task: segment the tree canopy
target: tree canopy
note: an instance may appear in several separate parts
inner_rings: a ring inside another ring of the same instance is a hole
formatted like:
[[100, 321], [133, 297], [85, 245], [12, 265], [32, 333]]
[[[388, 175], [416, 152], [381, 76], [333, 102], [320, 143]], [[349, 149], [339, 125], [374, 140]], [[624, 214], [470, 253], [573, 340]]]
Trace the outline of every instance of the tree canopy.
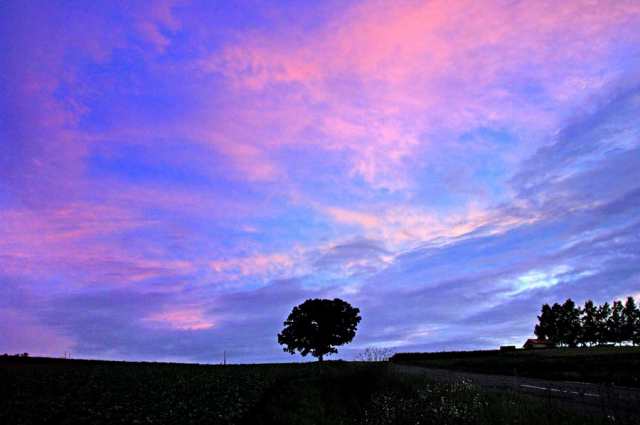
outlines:
[[278, 343], [284, 346], [283, 350], [292, 354], [297, 351], [304, 356], [310, 353], [322, 361], [325, 355], [331, 353], [337, 353], [336, 346], [348, 343], [355, 337], [357, 326], [361, 319], [359, 315], [359, 309], [340, 299], [309, 299], [294, 308], [284, 323], [284, 328], [278, 335]]
[[534, 332], [538, 338], [545, 339], [554, 345], [574, 347], [579, 344], [583, 345], [605, 344], [609, 343], [618, 344], [629, 342], [635, 345], [640, 343], [640, 313], [633, 298], [629, 296], [624, 304], [620, 301], [615, 301], [610, 305], [607, 301], [598, 307], [590, 300], [586, 301], [583, 308], [577, 307], [571, 299], [567, 299], [562, 305], [555, 303], [551, 306], [543, 304]]

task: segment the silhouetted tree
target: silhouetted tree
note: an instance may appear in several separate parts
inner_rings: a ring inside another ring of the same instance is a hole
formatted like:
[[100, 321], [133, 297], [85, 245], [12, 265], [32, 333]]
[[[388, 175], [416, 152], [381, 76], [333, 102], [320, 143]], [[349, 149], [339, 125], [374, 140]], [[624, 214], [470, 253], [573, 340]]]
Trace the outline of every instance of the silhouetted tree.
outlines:
[[576, 307], [575, 302], [569, 298], [565, 302], [562, 306], [560, 315], [558, 319], [559, 338], [559, 342], [570, 347], [576, 347], [581, 331], [581, 324], [580, 317], [581, 313], [580, 309]]
[[632, 342], [635, 346], [634, 335], [635, 331], [639, 323], [639, 312], [633, 297], [628, 297], [625, 304], [622, 314], [622, 340]]
[[557, 345], [562, 344], [563, 340], [563, 331], [561, 327], [562, 325], [563, 306], [557, 303], [554, 303], [551, 308], [552, 314], [551, 313], [552, 323], [551, 330], [552, 332], [549, 338], [553, 345]]
[[581, 320], [581, 331], [579, 341], [581, 343], [584, 345], [593, 345], [597, 340], [597, 335], [598, 329], [596, 316], [597, 312], [597, 307], [593, 305], [593, 301], [589, 300], [585, 302], [585, 303]]
[[623, 305], [621, 301], [614, 301], [612, 306], [611, 313], [608, 322], [607, 320], [608, 325], [609, 341], [618, 344], [622, 342], [622, 338], [623, 320], [622, 314], [624, 309]]
[[332, 300], [324, 299], [309, 299], [294, 308], [284, 323], [284, 329], [278, 335], [278, 343], [285, 346], [283, 350], [292, 354], [298, 351], [304, 356], [310, 353], [321, 361], [326, 354], [337, 353], [336, 346], [348, 343], [354, 338], [359, 321], [360, 323], [359, 309], [342, 300], [336, 298]]
[[539, 323], [535, 327], [534, 332], [537, 338], [551, 341], [555, 341], [557, 335], [556, 318], [553, 310], [548, 304], [544, 304], [541, 309], [541, 313], [538, 317]]
[[608, 324], [611, 313], [611, 306], [606, 302], [599, 307], [596, 314], [597, 330], [596, 340], [598, 344], [604, 344], [610, 341], [610, 337], [609, 328]]
[[640, 344], [640, 311], [637, 310], [637, 312], [634, 327], [632, 334], [632, 341], [633, 345], [635, 345]]

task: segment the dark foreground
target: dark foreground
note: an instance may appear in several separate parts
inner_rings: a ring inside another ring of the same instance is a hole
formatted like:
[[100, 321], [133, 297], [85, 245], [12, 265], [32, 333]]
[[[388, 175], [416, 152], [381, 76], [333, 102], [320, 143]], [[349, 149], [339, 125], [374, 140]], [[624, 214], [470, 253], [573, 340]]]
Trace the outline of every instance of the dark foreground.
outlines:
[[519, 424], [600, 424], [639, 423], [627, 412], [590, 412], [567, 408], [554, 400], [534, 397], [525, 394], [485, 391], [464, 379], [437, 382], [425, 374], [398, 373], [392, 365], [379, 363], [330, 362], [323, 364], [304, 364], [217, 366], [178, 364], [111, 362], [41, 359], [13, 359], [0, 360], [0, 423], [7, 424], [252, 424]]

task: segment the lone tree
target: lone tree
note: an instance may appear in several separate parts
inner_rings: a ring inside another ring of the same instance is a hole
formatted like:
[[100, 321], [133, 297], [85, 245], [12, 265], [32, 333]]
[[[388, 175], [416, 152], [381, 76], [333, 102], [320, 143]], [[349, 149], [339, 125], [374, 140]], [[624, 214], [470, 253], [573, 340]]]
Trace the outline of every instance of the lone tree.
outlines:
[[284, 329], [278, 335], [278, 343], [284, 346], [283, 350], [292, 354], [298, 351], [304, 356], [310, 353], [321, 362], [326, 354], [337, 353], [336, 346], [348, 343], [354, 338], [359, 321], [360, 323], [359, 309], [340, 299], [309, 299], [294, 308], [284, 323]]

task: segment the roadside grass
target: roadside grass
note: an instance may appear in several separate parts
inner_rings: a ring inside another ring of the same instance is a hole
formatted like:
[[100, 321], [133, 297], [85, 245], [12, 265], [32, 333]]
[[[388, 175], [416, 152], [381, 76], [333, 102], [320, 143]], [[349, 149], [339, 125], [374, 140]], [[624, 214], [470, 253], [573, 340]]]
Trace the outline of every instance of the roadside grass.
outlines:
[[487, 393], [465, 381], [448, 384], [435, 383], [422, 376], [408, 376], [394, 372], [387, 363], [334, 362], [297, 364], [218, 366], [175, 364], [41, 360], [21, 363], [0, 363], [0, 424], [214, 424], [265, 425], [274, 424], [317, 425], [352, 424], [356, 425], [453, 424], [516, 424], [521, 425], [572, 424], [625, 424], [628, 418], [584, 415], [549, 402], [516, 394]]
[[602, 384], [612, 384], [633, 387], [640, 387], [640, 347], [617, 347], [567, 348], [532, 350], [519, 350], [511, 352], [501, 352], [497, 350], [462, 352], [420, 353], [398, 353], [391, 360], [396, 363], [470, 372], [494, 374], [511, 376], [516, 375], [534, 378], [590, 382]]
[[454, 425], [452, 424], [484, 425], [496, 424], [543, 425], [562, 424], [560, 425], [631, 424], [637, 423], [637, 418], [622, 416], [616, 417], [570, 410], [553, 400], [545, 400], [513, 392], [501, 393], [487, 392], [465, 380], [451, 383], [436, 383], [423, 376], [398, 374], [387, 371], [383, 390], [374, 393], [371, 403], [364, 413], [364, 420], [358, 423], [370, 425], [413, 424]]

